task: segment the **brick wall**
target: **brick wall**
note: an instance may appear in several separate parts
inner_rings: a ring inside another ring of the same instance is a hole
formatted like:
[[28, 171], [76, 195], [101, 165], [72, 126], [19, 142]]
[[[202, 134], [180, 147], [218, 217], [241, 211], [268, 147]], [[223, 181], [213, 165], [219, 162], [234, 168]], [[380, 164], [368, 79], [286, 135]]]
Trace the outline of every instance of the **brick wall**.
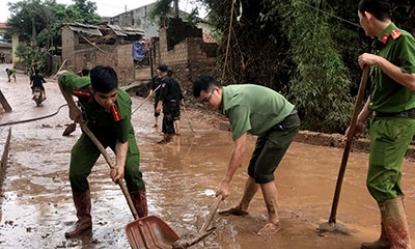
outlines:
[[64, 25], [62, 32], [62, 61], [67, 60], [66, 64], [65, 65], [65, 69], [72, 71], [76, 70], [75, 69], [74, 58], [75, 46], [79, 43], [79, 39], [77, 35], [68, 27]]
[[130, 83], [134, 81], [134, 67], [131, 54], [132, 48], [132, 44], [120, 45], [96, 45], [107, 53], [102, 52], [88, 43], [79, 43], [79, 39], [78, 35], [67, 27], [64, 27], [62, 33], [62, 60], [67, 60], [65, 69], [76, 73], [85, 68], [91, 69], [98, 65], [112, 66], [117, 73], [118, 79], [120, 84]]
[[117, 58], [115, 67], [116, 69], [119, 80], [119, 82], [125, 83], [129, 83], [135, 81], [134, 76], [135, 72], [132, 55], [132, 44], [129, 44], [125, 45], [117, 46], [116, 52]]
[[192, 36], [185, 38], [180, 42], [176, 44], [172, 50], [168, 50], [168, 31], [164, 29], [160, 29], [159, 34], [159, 40], [154, 40], [153, 67], [156, 68], [158, 64], [163, 63], [167, 65], [174, 73], [173, 78], [179, 82], [187, 99], [192, 100], [192, 87], [195, 77], [200, 74], [209, 74], [215, 76], [219, 75], [216, 69], [216, 58], [217, 44], [208, 44], [203, 42], [202, 37], [193, 37], [198, 32], [191, 32]]

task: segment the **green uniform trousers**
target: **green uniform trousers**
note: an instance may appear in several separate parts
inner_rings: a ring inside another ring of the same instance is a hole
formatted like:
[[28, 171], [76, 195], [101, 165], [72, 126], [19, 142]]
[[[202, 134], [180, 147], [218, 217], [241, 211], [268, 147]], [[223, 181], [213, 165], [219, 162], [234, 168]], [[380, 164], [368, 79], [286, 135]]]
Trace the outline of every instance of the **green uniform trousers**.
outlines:
[[[88, 136], [83, 133], [72, 149], [69, 173], [69, 177], [72, 189], [72, 191], [78, 193], [87, 191], [89, 187], [87, 178], [91, 172], [92, 168], [101, 154], [98, 149]], [[135, 139], [134, 134], [130, 134], [128, 140], [129, 146], [125, 166], [125, 174], [124, 178], [129, 192], [133, 192], [143, 190], [145, 190], [145, 185], [139, 167], [140, 153]], [[102, 136], [97, 136], [98, 139], [106, 149], [109, 145], [114, 152], [116, 142], [115, 138], [110, 138]]]
[[254, 151], [250, 160], [248, 168], [248, 175], [254, 179], [257, 184], [264, 184], [274, 180], [274, 173], [292, 141], [293, 141], [299, 130], [300, 126], [300, 120], [297, 114], [287, 116], [281, 123], [279, 123], [273, 127], [263, 135], [259, 136], [257, 139]]
[[413, 137], [415, 130], [415, 119], [395, 117], [373, 117], [370, 123], [370, 132], [371, 148], [369, 162], [369, 167], [367, 177], [367, 187], [371, 195], [379, 202], [383, 202], [395, 198], [399, 195], [404, 195], [401, 186], [401, 180], [402, 174], [401, 170], [402, 162], [408, 147]]

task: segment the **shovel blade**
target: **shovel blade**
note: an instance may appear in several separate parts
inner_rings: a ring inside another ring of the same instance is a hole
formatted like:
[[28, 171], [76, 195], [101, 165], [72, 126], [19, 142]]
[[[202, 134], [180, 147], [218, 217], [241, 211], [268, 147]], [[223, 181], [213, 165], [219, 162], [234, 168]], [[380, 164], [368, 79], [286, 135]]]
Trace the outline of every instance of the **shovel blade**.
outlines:
[[72, 123], [67, 126], [62, 134], [62, 136], [67, 136], [69, 135], [76, 130], [76, 123]]
[[171, 249], [174, 242], [180, 238], [171, 227], [161, 219], [155, 216], [146, 216], [148, 217], [141, 218], [126, 225], [125, 229], [126, 231], [127, 237], [132, 249]]

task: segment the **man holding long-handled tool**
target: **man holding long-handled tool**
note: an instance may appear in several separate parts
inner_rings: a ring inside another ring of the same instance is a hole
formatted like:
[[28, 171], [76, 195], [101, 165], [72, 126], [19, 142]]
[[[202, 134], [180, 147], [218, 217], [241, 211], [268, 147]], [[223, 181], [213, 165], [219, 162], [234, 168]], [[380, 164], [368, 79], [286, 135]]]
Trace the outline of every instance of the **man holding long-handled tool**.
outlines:
[[161, 86], [161, 82], [162, 78], [161, 75], [161, 71], [158, 69], [156, 69], [157, 76], [153, 77], [152, 79], [150, 93], [149, 91], [148, 97], [152, 95], [155, 91], [154, 104], [154, 118], [155, 118], [153, 127], [158, 127], [158, 118], [160, 115], [160, 111], [156, 111], [157, 107], [160, 96], [161, 91], [158, 91], [158, 90]]
[[361, 68], [371, 66], [371, 78], [372, 86], [370, 96], [357, 119], [354, 137], [360, 137], [365, 121], [372, 117], [370, 121], [370, 133], [371, 147], [367, 180], [367, 187], [371, 195], [378, 203], [381, 215], [381, 234], [379, 239], [372, 243], [363, 243], [361, 248], [368, 249], [407, 249], [411, 248], [409, 229], [403, 203], [403, 192], [401, 186], [401, 180], [402, 174], [401, 167], [404, 156], [414, 134], [415, 124], [415, 40], [411, 34], [397, 27], [391, 22], [390, 11], [390, 4], [388, 0], [361, 0], [358, 6], [358, 14], [360, 22], [367, 36], [376, 38], [375, 54], [365, 53], [359, 56], [358, 61]]
[[268, 213], [268, 223], [259, 231], [260, 235], [272, 235], [280, 231], [277, 200], [278, 194], [274, 179], [274, 173], [289, 146], [298, 132], [300, 125], [300, 120], [293, 105], [281, 95], [271, 89], [262, 86], [250, 84], [234, 85], [221, 87], [212, 76], [200, 76], [194, 81], [193, 94], [198, 101], [209, 109], [215, 110], [221, 107], [224, 113], [229, 119], [232, 129], [232, 137], [234, 141], [234, 148], [224, 177], [217, 190], [217, 195], [222, 195], [224, 200], [229, 194], [229, 187], [233, 176], [241, 165], [246, 148], [247, 133], [258, 136], [255, 148], [248, 166], [248, 176], [242, 198], [237, 206], [221, 212], [221, 214], [243, 216], [248, 214], [248, 207], [256, 192], [261, 188]]
[[163, 135], [163, 139], [157, 143], [167, 143], [171, 142], [173, 137], [176, 133], [174, 126], [174, 119], [180, 117], [180, 103], [182, 98], [180, 86], [173, 81], [173, 79], [168, 76], [168, 67], [164, 64], [160, 64], [157, 68], [157, 70], [160, 74], [161, 78], [161, 82], [160, 97], [157, 105], [156, 112], [160, 112], [163, 108], [163, 125], [162, 129]]
[[[111, 67], [97, 66], [90, 71], [90, 77], [80, 77], [73, 73], [67, 72], [60, 73], [59, 80], [59, 87], [68, 105], [70, 118], [76, 122], [85, 120], [87, 126], [105, 148], [109, 146], [115, 153], [116, 159], [114, 167], [111, 171], [111, 177], [114, 182], [124, 178], [139, 217], [147, 217], [147, 206], [144, 182], [139, 167], [140, 153], [135, 139], [135, 135], [131, 121], [131, 100], [129, 95], [124, 91], [118, 88], [118, 82], [116, 73]], [[91, 204], [89, 186], [87, 179], [93, 166], [101, 153], [97, 147], [86, 134], [82, 133], [76, 144], [72, 147], [69, 174], [69, 178], [72, 190], [74, 203], [76, 208], [78, 220], [74, 226], [64, 234], [68, 238], [74, 237], [91, 228], [92, 224], [91, 215]], [[71, 95], [76, 95], [83, 111], [78, 108]]]

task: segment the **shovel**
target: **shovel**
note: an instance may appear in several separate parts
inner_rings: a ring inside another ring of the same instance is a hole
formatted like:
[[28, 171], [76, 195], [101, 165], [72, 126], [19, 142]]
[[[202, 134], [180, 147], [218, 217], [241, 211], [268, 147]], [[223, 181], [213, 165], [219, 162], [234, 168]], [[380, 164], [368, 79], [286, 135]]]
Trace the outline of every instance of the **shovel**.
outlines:
[[62, 136], [68, 136], [73, 132], [76, 130], [76, 122], [74, 122], [72, 123], [67, 126], [62, 134]]
[[335, 192], [334, 194], [331, 212], [328, 223], [321, 223], [318, 229], [318, 233], [321, 235], [328, 232], [349, 235], [350, 233], [349, 229], [343, 224], [336, 223], [336, 216], [338, 204], [340, 196], [341, 188], [347, 164], [348, 158], [352, 143], [355, 131], [357, 118], [359, 111], [363, 98], [369, 74], [369, 68], [370, 67], [366, 66], [363, 71], [357, 98], [355, 104], [351, 122], [344, 150], [336, 184]]
[[204, 223], [199, 231], [195, 233], [191, 233], [183, 235], [181, 238], [174, 242], [172, 249], [185, 249], [190, 247], [201, 241], [209, 235], [215, 230], [215, 227], [208, 229], [210, 224], [212, 221], [222, 200], [222, 196], [219, 196], [219, 197], [213, 208], [210, 212], [208, 217], [205, 223]]
[[[125, 228], [129, 242], [132, 248], [133, 249], [171, 249], [173, 244], [179, 237], [163, 220], [155, 216], [148, 216], [141, 218], [139, 217], [132, 200], [127, 188], [123, 180], [118, 180], [117, 183], [120, 187], [126, 199], [135, 221], [127, 224]], [[84, 121], [80, 121], [81, 128], [85, 133], [97, 147], [100, 151], [111, 169], [113, 169], [113, 166], [111, 162], [110, 157], [105, 149], [99, 141], [86, 125]]]

